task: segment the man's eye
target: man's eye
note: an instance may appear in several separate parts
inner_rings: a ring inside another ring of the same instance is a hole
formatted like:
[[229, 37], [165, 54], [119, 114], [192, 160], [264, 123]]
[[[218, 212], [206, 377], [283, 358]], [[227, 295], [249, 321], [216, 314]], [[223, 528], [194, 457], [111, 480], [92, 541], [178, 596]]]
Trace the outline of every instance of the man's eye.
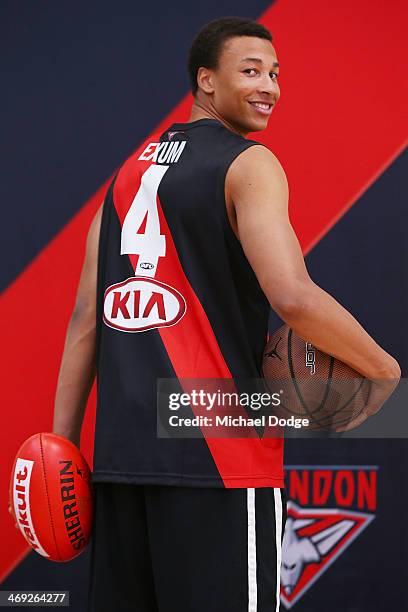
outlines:
[[[243, 71], [251, 76], [253, 76], [259, 72], [256, 69], [252, 68], [248, 68]], [[277, 80], [279, 73], [273, 72], [271, 72], [269, 76], [274, 80]], [[249, 74], [252, 73], [254, 74]]]

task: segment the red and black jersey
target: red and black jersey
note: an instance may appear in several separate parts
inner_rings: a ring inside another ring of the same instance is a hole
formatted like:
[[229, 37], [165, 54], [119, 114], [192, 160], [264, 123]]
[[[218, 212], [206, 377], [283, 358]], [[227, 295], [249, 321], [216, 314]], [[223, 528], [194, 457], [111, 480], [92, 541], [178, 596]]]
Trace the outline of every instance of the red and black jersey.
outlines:
[[247, 148], [260, 143], [236, 135], [215, 119], [201, 119], [193, 122], [174, 124], [161, 134], [153, 135], [121, 166], [106, 195], [102, 216], [99, 247], [97, 294], [97, 411], [94, 454], [94, 481], [162, 484], [207, 487], [283, 487], [283, 440], [257, 437], [222, 439], [218, 438], [166, 439], [157, 437], [156, 386], [158, 378], [192, 379], [203, 378], [259, 378], [268, 325], [269, 304], [229, 223], [225, 202], [224, 188], [226, 172], [234, 159]]

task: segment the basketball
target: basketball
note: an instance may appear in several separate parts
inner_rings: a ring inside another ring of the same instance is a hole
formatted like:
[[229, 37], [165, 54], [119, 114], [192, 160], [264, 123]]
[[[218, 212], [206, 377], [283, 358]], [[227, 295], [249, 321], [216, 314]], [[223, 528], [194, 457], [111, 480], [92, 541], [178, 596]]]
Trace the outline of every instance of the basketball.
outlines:
[[77, 556], [83, 551], [90, 539], [93, 507], [90, 469], [79, 449], [68, 439], [52, 433], [38, 433], [26, 440], [18, 451], [12, 470], [9, 495], [10, 508], [18, 528], [30, 546], [39, 554], [52, 561], [65, 562]]
[[348, 365], [314, 347], [311, 343], [299, 338], [288, 325], [283, 325], [269, 338], [263, 354], [263, 375], [269, 391], [281, 390], [281, 402], [276, 411], [277, 416], [287, 418], [291, 416], [309, 419], [309, 430], [330, 430], [346, 425], [359, 416], [366, 405], [369, 397], [371, 382]]

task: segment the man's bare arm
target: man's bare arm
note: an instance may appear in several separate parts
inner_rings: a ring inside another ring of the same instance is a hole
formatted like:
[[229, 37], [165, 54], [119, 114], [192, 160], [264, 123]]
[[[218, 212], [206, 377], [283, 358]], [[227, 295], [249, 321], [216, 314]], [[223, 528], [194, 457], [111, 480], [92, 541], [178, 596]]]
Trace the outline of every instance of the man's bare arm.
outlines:
[[269, 150], [262, 146], [253, 146], [243, 153], [233, 162], [226, 176], [226, 198], [234, 204], [237, 234], [246, 255], [271, 306], [299, 337], [311, 342], [314, 346], [348, 364], [369, 379], [400, 379], [400, 369], [397, 361], [377, 344], [350, 313], [330, 295], [315, 284], [308, 274], [299, 243], [291, 225], [288, 214], [288, 187], [285, 174], [278, 160]]
[[54, 433], [67, 437], [79, 447], [81, 428], [89, 394], [95, 377], [96, 303], [97, 264], [102, 205], [97, 212], [91, 224], [87, 237], [85, 258], [77, 291], [75, 306], [67, 330], [65, 344], [59, 374], [55, 399], [53, 429]]

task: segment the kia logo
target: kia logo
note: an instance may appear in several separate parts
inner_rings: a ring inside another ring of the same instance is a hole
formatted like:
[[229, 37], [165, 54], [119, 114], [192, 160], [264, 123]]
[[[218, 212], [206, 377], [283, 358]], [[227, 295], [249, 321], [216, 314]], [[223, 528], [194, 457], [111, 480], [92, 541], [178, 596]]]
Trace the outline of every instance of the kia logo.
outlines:
[[106, 325], [117, 330], [128, 332], [141, 332], [155, 328], [171, 326], [177, 323], [184, 316], [186, 309], [186, 303], [184, 297], [173, 287], [155, 279], [141, 276], [135, 276], [119, 283], [115, 283], [106, 289], [104, 299], [103, 319]]

